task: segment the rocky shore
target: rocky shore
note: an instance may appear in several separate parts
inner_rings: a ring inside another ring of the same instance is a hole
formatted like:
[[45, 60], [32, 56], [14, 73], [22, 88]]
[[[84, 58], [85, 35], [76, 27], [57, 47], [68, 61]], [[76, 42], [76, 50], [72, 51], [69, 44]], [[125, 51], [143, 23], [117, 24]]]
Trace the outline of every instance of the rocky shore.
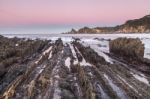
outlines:
[[[13, 38], [7, 38], [1, 36], [0, 39], [0, 66], [1, 70], [0, 81], [0, 99], [149, 99], [150, 95], [150, 74], [147, 72], [150, 72], [150, 65], [140, 61], [135, 60], [136, 64], [124, 58], [119, 58], [125, 56], [123, 55], [131, 56], [133, 60], [134, 55], [130, 53], [126, 53], [126, 51], [120, 50], [122, 45], [121, 44], [125, 44], [130, 41], [134, 42], [138, 47], [143, 49], [143, 45], [137, 39], [133, 40], [123, 39], [119, 39], [112, 41], [110, 41], [110, 45], [114, 45], [110, 47], [111, 53], [102, 53], [109, 56], [106, 57], [111, 58], [111, 63], [107, 61], [104, 57], [100, 56], [93, 48], [86, 46], [79, 39], [74, 39], [70, 42], [64, 42], [60, 39], [55, 41], [47, 40], [42, 40], [38, 39], [36, 40]], [[132, 51], [141, 58], [143, 57], [143, 50], [139, 51], [135, 49], [131, 50]], [[116, 43], [118, 40], [123, 42], [117, 47]], [[125, 54], [116, 54], [121, 51]], [[129, 45], [124, 48], [131, 47], [129, 42]], [[16, 61], [9, 61], [13, 59]]]

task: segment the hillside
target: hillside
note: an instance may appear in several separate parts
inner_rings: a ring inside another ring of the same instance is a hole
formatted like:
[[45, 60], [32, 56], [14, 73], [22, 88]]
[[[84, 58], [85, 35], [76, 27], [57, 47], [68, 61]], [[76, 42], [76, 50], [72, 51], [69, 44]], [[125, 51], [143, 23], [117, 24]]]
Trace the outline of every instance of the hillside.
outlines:
[[118, 33], [150, 33], [150, 15], [146, 15], [148, 16], [145, 16], [139, 19], [129, 20], [124, 23], [124, 24], [113, 27], [97, 27], [93, 28], [85, 27], [80, 29], [76, 31], [77, 30], [73, 29], [69, 32], [68, 31], [69, 35], [71, 32], [71, 34], [86, 33], [115, 33], [113, 32]]

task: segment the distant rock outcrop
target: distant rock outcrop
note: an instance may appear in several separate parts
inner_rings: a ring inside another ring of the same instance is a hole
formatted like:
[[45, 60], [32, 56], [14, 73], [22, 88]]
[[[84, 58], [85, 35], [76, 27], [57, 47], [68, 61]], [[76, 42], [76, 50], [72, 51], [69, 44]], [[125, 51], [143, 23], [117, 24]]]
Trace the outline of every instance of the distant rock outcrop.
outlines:
[[75, 33], [78, 32], [74, 29], [73, 29], [69, 32], [71, 33]]
[[150, 15], [146, 15], [148, 16], [145, 16], [139, 19], [129, 20], [126, 22], [124, 23], [126, 24], [116, 26], [114, 27], [100, 27], [92, 28], [86, 27], [82, 28], [77, 31], [73, 29], [72, 30], [71, 32], [67, 32], [73, 34], [88, 33], [98, 33], [96, 34], [103, 33], [150, 33]]

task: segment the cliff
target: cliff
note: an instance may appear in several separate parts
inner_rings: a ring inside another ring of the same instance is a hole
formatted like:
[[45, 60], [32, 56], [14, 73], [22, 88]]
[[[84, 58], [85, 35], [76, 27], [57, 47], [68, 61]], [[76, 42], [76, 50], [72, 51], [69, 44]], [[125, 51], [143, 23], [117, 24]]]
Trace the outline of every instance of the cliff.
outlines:
[[72, 34], [85, 33], [150, 33], [150, 15], [146, 15], [148, 16], [145, 16], [139, 19], [129, 20], [124, 23], [124, 24], [113, 27], [97, 27], [93, 28], [85, 27], [80, 29], [76, 31], [75, 29], [71, 29], [73, 30], [69, 32], [67, 32]]

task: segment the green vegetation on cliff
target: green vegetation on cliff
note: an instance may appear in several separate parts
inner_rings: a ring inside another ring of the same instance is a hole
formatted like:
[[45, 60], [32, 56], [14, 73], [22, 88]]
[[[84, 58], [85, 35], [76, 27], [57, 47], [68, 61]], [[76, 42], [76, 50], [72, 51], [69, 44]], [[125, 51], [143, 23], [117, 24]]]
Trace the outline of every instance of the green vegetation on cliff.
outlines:
[[146, 15], [148, 16], [145, 16], [139, 19], [129, 20], [126, 22], [124, 23], [126, 24], [116, 26], [114, 27], [99, 27], [93, 28], [85, 27], [80, 29], [76, 31], [77, 30], [73, 29], [69, 32], [67, 32], [73, 34], [88, 33], [98, 33], [96, 34], [103, 33], [150, 33], [150, 15]]

